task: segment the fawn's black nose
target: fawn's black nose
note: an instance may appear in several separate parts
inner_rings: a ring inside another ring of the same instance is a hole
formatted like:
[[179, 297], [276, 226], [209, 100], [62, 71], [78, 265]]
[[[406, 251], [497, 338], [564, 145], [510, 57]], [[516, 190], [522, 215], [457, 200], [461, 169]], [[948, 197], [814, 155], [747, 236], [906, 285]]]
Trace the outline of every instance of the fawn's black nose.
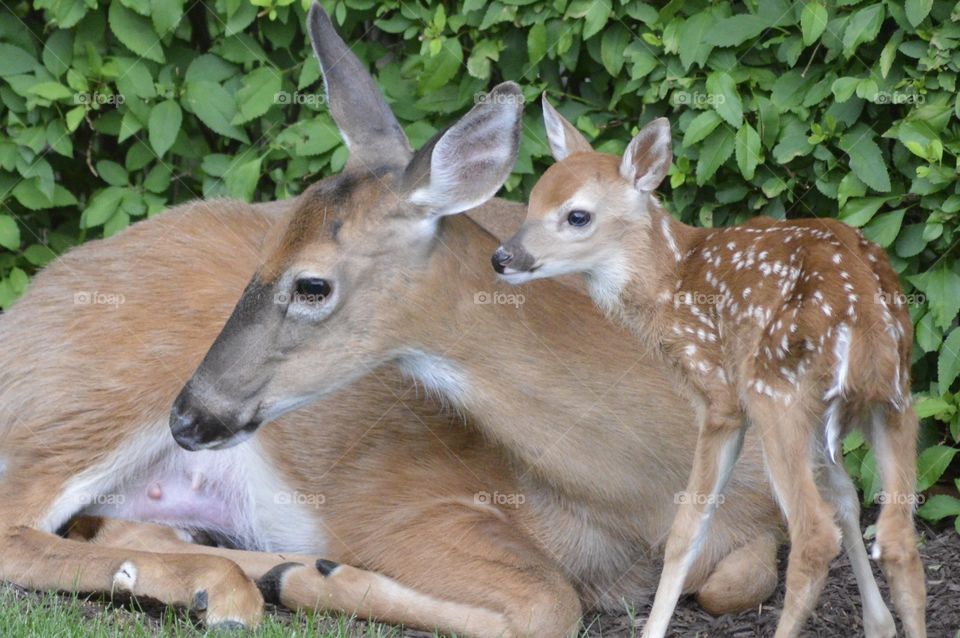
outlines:
[[511, 262], [513, 258], [513, 254], [503, 246], [500, 246], [493, 254], [491, 258], [491, 262], [494, 269], [497, 273], [503, 274], [505, 271], [505, 266]]

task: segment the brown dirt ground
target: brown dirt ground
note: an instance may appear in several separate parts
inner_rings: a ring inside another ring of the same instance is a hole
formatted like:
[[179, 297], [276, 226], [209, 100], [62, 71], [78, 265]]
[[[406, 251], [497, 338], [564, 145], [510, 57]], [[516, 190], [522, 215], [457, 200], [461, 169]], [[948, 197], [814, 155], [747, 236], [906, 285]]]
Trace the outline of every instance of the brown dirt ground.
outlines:
[[[927, 620], [930, 638], [960, 638], [960, 537], [952, 526], [936, 529], [918, 522], [924, 540], [921, 553], [926, 570], [928, 587]], [[781, 584], [773, 597], [756, 610], [714, 618], [706, 613], [690, 598], [682, 600], [672, 620], [670, 636], [688, 638], [759, 638], [773, 635], [783, 598], [783, 571], [786, 565], [786, 547], [780, 551]], [[801, 635], [805, 638], [831, 638], [863, 635], [859, 598], [853, 574], [845, 557], [841, 556], [833, 565], [816, 613], [807, 623]], [[636, 636], [640, 633], [627, 613], [618, 614], [589, 614], [585, 619], [587, 627], [582, 636], [586, 638], [615, 638]], [[109, 608], [113, 615], [144, 614], [148, 625], [159, 626], [158, 619], [165, 614], [163, 606], [140, 603], [133, 605], [119, 601], [108, 603], [91, 600], [86, 603], [90, 618]], [[406, 629], [400, 635], [404, 638], [426, 638], [434, 634]], [[649, 601], [637, 606], [634, 617], [644, 619], [651, 608]], [[365, 622], [349, 621], [358, 636], [368, 635]], [[274, 609], [273, 614], [297, 624], [297, 618], [284, 610]], [[886, 584], [875, 564], [874, 571], [885, 597], [889, 601]], [[16, 591], [19, 596], [33, 597], [37, 595], [8, 584], [1, 586]], [[898, 622], [898, 636], [902, 632]]]

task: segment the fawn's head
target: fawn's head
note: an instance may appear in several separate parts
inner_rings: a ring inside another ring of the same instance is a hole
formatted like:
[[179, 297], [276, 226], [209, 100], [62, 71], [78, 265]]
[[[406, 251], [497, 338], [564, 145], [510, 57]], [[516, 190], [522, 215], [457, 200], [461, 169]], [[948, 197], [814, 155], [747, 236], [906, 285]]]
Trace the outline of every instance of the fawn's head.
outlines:
[[243, 440], [262, 424], [335, 391], [395, 356], [400, 346], [397, 327], [409, 322], [410, 294], [430, 262], [441, 217], [466, 211], [489, 200], [506, 180], [517, 156], [523, 99], [515, 83], [502, 83], [460, 120], [415, 153], [368, 72], [333, 29], [328, 16], [316, 3], [309, 12], [309, 33], [323, 72], [330, 111], [351, 156], [342, 174], [317, 181], [301, 195], [289, 221], [264, 242], [262, 262], [207, 355], [175, 401], [169, 421], [175, 438], [185, 448], [225, 447]]
[[624, 236], [631, 230], [649, 227], [652, 211], [660, 208], [653, 191], [666, 176], [672, 159], [670, 126], [666, 118], [658, 118], [643, 128], [630, 143], [622, 157], [594, 152], [582, 134], [543, 98], [543, 110], [545, 126], [552, 153], [557, 162], [544, 173], [531, 192], [526, 220], [514, 236], [497, 249], [492, 258], [493, 266], [503, 279], [511, 283], [521, 283], [535, 279], [574, 273], [584, 273], [593, 291], [611, 291], [624, 283], [630, 267], [623, 243]]

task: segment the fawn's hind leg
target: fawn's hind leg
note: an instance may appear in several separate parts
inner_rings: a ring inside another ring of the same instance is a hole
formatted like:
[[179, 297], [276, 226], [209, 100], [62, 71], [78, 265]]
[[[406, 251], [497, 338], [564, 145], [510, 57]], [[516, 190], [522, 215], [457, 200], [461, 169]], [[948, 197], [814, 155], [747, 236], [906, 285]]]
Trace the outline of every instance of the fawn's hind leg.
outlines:
[[686, 493], [682, 497], [667, 540], [663, 567], [652, 609], [643, 630], [643, 638], [651, 638], [664, 636], [692, 565], [700, 553], [713, 515], [722, 498], [723, 492], [741, 450], [746, 424], [734, 405], [728, 409], [721, 409], [719, 401], [710, 404], [698, 437], [693, 466]]
[[821, 496], [814, 474], [814, 455], [817, 447], [814, 437], [814, 422], [819, 428], [819, 420], [814, 417], [817, 412], [803, 400], [794, 400], [790, 405], [752, 392], [748, 404], [748, 413], [752, 424], [758, 431], [764, 451], [767, 468], [776, 498], [787, 520], [791, 546], [786, 577], [786, 596], [775, 636], [781, 638], [797, 637], [803, 624], [812, 612], [825, 583], [830, 563], [840, 552], [841, 532], [834, 520], [833, 509]]
[[860, 515], [859, 496], [853, 483], [843, 467], [839, 464], [827, 459], [823, 468], [823, 496], [833, 503], [836, 509], [843, 537], [843, 547], [852, 566], [862, 601], [864, 629], [867, 638], [892, 638], [897, 633], [892, 615], [884, 602], [871, 568], [864, 544], [860, 526]]
[[901, 412], [877, 408], [874, 412], [870, 436], [882, 481], [884, 501], [877, 524], [876, 544], [874, 548], [890, 586], [893, 602], [909, 638], [922, 638], [926, 637], [925, 614], [926, 587], [923, 567], [919, 555], [913, 517], [916, 481], [916, 443], [918, 428], [916, 415], [910, 407]]

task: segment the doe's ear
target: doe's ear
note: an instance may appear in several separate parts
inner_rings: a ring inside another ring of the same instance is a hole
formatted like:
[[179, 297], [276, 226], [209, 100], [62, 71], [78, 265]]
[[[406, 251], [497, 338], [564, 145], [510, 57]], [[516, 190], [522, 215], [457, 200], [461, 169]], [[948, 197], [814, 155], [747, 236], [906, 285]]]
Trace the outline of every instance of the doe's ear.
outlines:
[[426, 208], [431, 216], [453, 215], [478, 206], [493, 197], [506, 180], [517, 158], [521, 133], [523, 100], [519, 86], [512, 82], [505, 82], [498, 85], [461, 119], [418, 151], [407, 167], [403, 178], [410, 202]]
[[662, 117], [654, 120], [644, 127], [631, 141], [624, 153], [620, 167], [620, 174], [640, 192], [650, 192], [656, 189], [667, 175], [672, 159], [672, 147], [671, 128], [668, 120]]
[[318, 2], [314, 2], [308, 13], [308, 31], [314, 52], [321, 67], [329, 111], [349, 150], [348, 165], [366, 167], [383, 165], [405, 166], [412, 154], [405, 133], [396, 120], [373, 78], [336, 31], [328, 15]]
[[544, 121], [549, 144], [554, 158], [559, 161], [574, 153], [581, 152], [590, 152], [594, 150], [584, 136], [549, 103], [544, 92], [542, 99], [542, 105]]

